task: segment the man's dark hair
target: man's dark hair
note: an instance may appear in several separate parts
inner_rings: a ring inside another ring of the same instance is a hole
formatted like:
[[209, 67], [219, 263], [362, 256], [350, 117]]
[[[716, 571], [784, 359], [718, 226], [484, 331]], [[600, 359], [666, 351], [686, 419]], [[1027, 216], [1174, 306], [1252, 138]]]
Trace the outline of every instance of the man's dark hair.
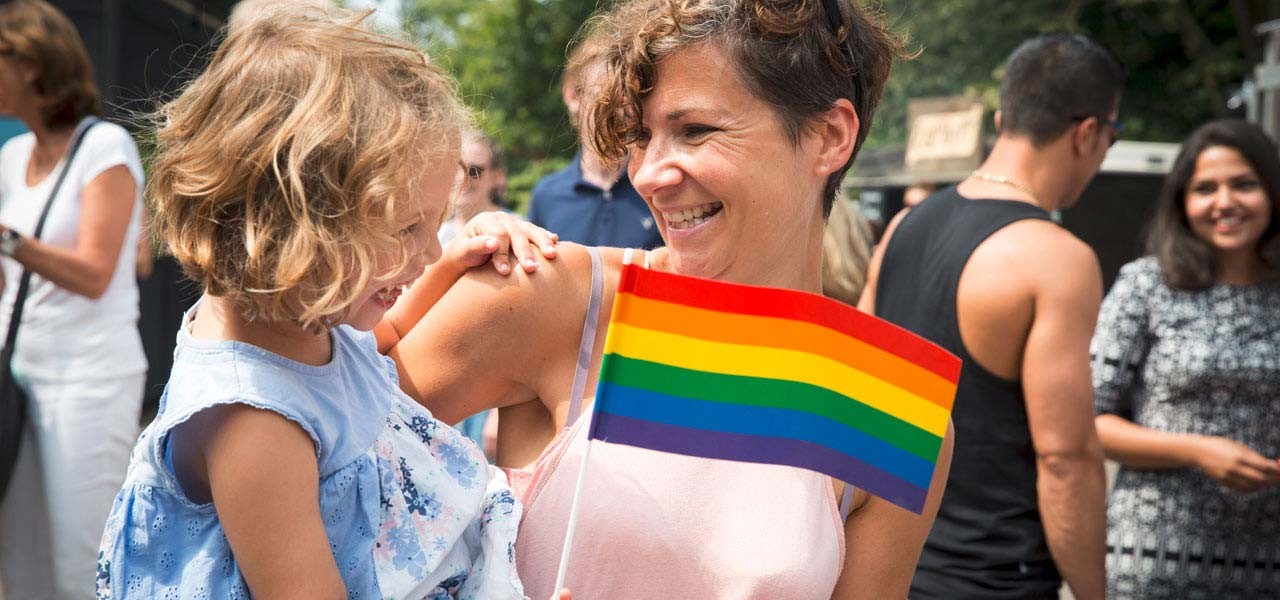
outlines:
[[1280, 151], [1275, 142], [1258, 126], [1236, 119], [1222, 119], [1207, 123], [1192, 133], [1183, 144], [1171, 171], [1166, 178], [1147, 237], [1147, 250], [1156, 257], [1166, 284], [1170, 287], [1187, 290], [1203, 290], [1213, 285], [1217, 276], [1212, 247], [1193, 232], [1186, 216], [1185, 200], [1200, 154], [1210, 147], [1221, 146], [1237, 150], [1255, 172], [1267, 196], [1270, 213], [1270, 223], [1258, 241], [1255, 250], [1266, 264], [1274, 268], [1280, 265], [1280, 201]]
[[1074, 124], [1091, 116], [1105, 122], [1117, 107], [1124, 79], [1124, 69], [1110, 52], [1086, 36], [1067, 33], [1052, 33], [1033, 38], [1022, 43], [1008, 58], [1000, 89], [1001, 133], [1026, 135], [1037, 146], [1043, 146], [1058, 138]]

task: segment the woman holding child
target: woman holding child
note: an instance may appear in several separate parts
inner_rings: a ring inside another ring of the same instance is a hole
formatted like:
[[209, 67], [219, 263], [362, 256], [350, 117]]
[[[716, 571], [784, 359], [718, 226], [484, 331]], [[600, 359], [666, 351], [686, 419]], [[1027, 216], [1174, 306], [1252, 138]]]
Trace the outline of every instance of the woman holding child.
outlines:
[[[163, 112], [152, 194], [158, 231], [206, 295], [181, 328], [177, 360], [160, 413], [140, 440], [103, 540], [98, 577], [102, 597], [477, 597], [486, 600], [521, 596], [513, 561], [533, 598], [549, 598], [576, 470], [585, 443], [584, 394], [598, 361], [606, 322], [624, 251], [563, 247], [561, 258], [532, 273], [517, 268], [509, 279], [493, 270], [472, 270], [453, 286], [461, 266], [482, 262], [493, 251], [499, 272], [509, 272], [502, 243], [476, 225], [379, 325], [402, 286], [442, 253], [434, 239], [457, 174], [458, 133], [464, 119], [448, 81], [422, 54], [329, 16], [274, 15], [232, 32], [206, 72]], [[612, 40], [601, 101], [591, 111], [595, 145], [605, 158], [631, 151], [630, 176], [656, 215], [670, 247], [634, 257], [637, 263], [678, 273], [819, 292], [823, 222], [844, 172], [864, 139], [898, 43], [875, 18], [837, 1], [641, 0], [620, 5], [600, 22], [602, 34]], [[601, 447], [593, 466], [569, 579], [581, 598], [902, 598], [938, 504], [951, 450], [944, 444], [924, 514], [917, 516], [808, 470], [663, 455], [629, 447]], [[397, 390], [397, 379], [367, 331], [378, 324], [381, 346], [400, 360], [398, 385], [448, 422], [494, 406], [503, 407], [500, 461], [514, 468], [525, 510], [519, 542], [513, 540], [521, 506], [476, 449]], [[510, 236], [516, 256], [529, 253], [522, 234]]]
[[[634, 254], [633, 261], [654, 269], [735, 282], [821, 292], [822, 227], [841, 180], [866, 134], [899, 43], [878, 20], [849, 3], [745, 0], [639, 1], [622, 4], [597, 20], [595, 33], [607, 38], [606, 74], [596, 106], [584, 110], [599, 154], [616, 159], [630, 151], [629, 175], [660, 225], [667, 248]], [[567, 580], [580, 598], [875, 598], [904, 597], [946, 480], [951, 448], [947, 437], [923, 515], [915, 515], [817, 473], [778, 466], [728, 462], [664, 454], [623, 446], [601, 445], [592, 458]], [[429, 274], [393, 309], [380, 333], [380, 346], [398, 361], [402, 388], [448, 422], [500, 406], [499, 462], [508, 468], [525, 510], [515, 554], [526, 590], [535, 599], [551, 593], [586, 433], [594, 381], [619, 270], [628, 252], [563, 245], [558, 259], [532, 274], [516, 272], [510, 280], [486, 270], [471, 271], [437, 301], [438, 278]]]

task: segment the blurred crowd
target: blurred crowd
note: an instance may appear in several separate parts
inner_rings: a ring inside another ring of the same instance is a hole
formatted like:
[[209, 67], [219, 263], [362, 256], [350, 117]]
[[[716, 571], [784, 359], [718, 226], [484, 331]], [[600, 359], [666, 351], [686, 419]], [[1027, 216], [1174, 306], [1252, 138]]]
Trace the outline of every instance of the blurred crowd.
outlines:
[[[1077, 202], [1122, 130], [1124, 69], [1108, 51], [1081, 34], [1047, 34], [1022, 43], [1003, 68], [996, 143], [979, 168], [961, 182], [913, 184], [881, 234], [840, 186], [864, 138], [895, 47], [855, 5], [829, 0], [789, 12], [741, 14], [730, 0], [633, 0], [589, 25], [568, 53], [560, 89], [580, 146], [570, 164], [537, 183], [526, 215], [512, 215], [501, 144], [452, 110], [369, 94], [397, 119], [458, 123], [446, 166], [430, 154], [407, 196], [447, 196], [447, 208], [394, 234], [419, 258], [369, 296], [387, 315], [367, 319], [379, 345], [402, 390], [431, 411], [404, 415], [404, 427], [431, 445], [426, 422], [449, 421], [501, 468], [526, 516], [458, 534], [460, 570], [402, 596], [498, 598], [508, 542], [530, 598], [559, 593], [552, 585], [582, 430], [576, 417], [588, 401], [621, 262], [718, 279], [800, 289], [817, 282], [822, 293], [921, 335], [964, 360], [937, 483], [924, 516], [909, 515], [839, 483], [834, 499], [827, 477], [656, 462], [631, 454], [603, 455], [607, 470], [585, 522], [622, 531], [620, 539], [659, 539], [638, 549], [580, 542], [569, 580], [578, 598], [651, 597], [686, 588], [688, 597], [766, 597], [1057, 598], [1064, 583], [1077, 598], [1280, 598], [1280, 246], [1280, 150], [1261, 128], [1241, 120], [1214, 120], [1189, 133], [1156, 198], [1142, 253], [1105, 291], [1096, 253], [1051, 218]], [[355, 197], [386, 183], [342, 178], [383, 160], [359, 147], [332, 160], [302, 152], [390, 134], [365, 121], [357, 100], [331, 92], [350, 117], [334, 134], [286, 109], [218, 104], [218, 68], [232, 78], [235, 57], [292, 45], [289, 27], [330, 36], [323, 17], [292, 17], [264, 3], [242, 2], [214, 65], [158, 118], [161, 163], [145, 169], [131, 130], [104, 119], [89, 57], [73, 24], [45, 0], [0, 3], [0, 113], [18, 118], [28, 130], [0, 148], [0, 330], [6, 333], [0, 385], [0, 599], [90, 598], [139, 597], [194, 593], [181, 577], [225, 572], [267, 598], [271, 550], [254, 547], [225, 494], [250, 491], [214, 466], [218, 437], [237, 417], [213, 399], [176, 399], [175, 385], [217, 387], [218, 366], [197, 367], [205, 334], [285, 355], [317, 338], [239, 334], [293, 309], [305, 333], [359, 325], [333, 299], [376, 280], [351, 275], [377, 258], [324, 258], [362, 238], [334, 223], [355, 215], [374, 223], [379, 209], [317, 200], [334, 189]], [[162, 242], [207, 296], [182, 322], [178, 365], [162, 405], [143, 411], [147, 363], [139, 333], [139, 281], [152, 270], [152, 238]], [[261, 388], [262, 405], [302, 425], [328, 528], [379, 502], [329, 504], [346, 492], [324, 461], [366, 432], [354, 417], [314, 417], [270, 395], [339, 394], [301, 383]], [[383, 67], [414, 98], [448, 94], [445, 75], [378, 45], [333, 34], [350, 48], [335, 85], [382, 85], [352, 72]], [[280, 144], [271, 160], [200, 167], [191, 140], [214, 131], [227, 139], [292, 126], [303, 129], [245, 145]], [[364, 557], [318, 522], [286, 533], [331, 545], [347, 590], [358, 590]], [[499, 229], [555, 235], [562, 249], [478, 246]], [[168, 511], [143, 482], [156, 471], [189, 494]], [[702, 85], [700, 69], [728, 60], [747, 84]], [[445, 456], [452, 478], [483, 477], [488, 464]], [[508, 287], [485, 265], [508, 252], [520, 267]], [[816, 74], [803, 85], [781, 65], [783, 49]], [[312, 257], [314, 268], [272, 262], [254, 249]], [[276, 362], [253, 369], [320, 375], [322, 367]], [[330, 92], [280, 76], [280, 94]], [[236, 300], [293, 288], [305, 301]], [[808, 38], [781, 24], [804, 17], [824, 33]], [[204, 311], [243, 310], [255, 318], [208, 322]], [[450, 534], [420, 523], [402, 535], [444, 540]], [[695, 569], [720, 568], [705, 581], [675, 564], [687, 552]], [[315, 224], [312, 238], [285, 235], [291, 220]], [[403, 482], [408, 514], [427, 515], [425, 507]], [[193, 569], [167, 583], [159, 574], [177, 562]], [[478, 492], [456, 503], [476, 508], [493, 499]], [[351, 276], [327, 289], [306, 278]], [[155, 414], [159, 441], [139, 435]], [[353, 344], [336, 333], [322, 354]], [[120, 570], [151, 551], [147, 569]], [[1103, 460], [1119, 466], [1109, 486]], [[160, 508], [134, 522], [147, 501]], [[677, 554], [659, 561], [655, 545]]]

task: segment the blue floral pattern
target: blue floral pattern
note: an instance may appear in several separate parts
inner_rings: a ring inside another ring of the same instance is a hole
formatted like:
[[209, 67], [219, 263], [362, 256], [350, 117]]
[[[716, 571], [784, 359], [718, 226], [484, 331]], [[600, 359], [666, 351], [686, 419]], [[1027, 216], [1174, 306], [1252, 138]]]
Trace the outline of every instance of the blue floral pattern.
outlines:
[[[385, 595], [396, 597], [429, 598], [489, 598], [477, 583], [473, 566], [478, 563], [470, 548], [482, 548], [483, 554], [500, 556], [514, 574], [514, 558], [506, 548], [515, 540], [501, 540], [501, 536], [513, 533], [520, 514], [507, 486], [492, 487], [492, 480], [481, 477], [491, 469], [477, 447], [451, 428], [438, 427], [434, 421], [424, 420], [406, 406], [397, 406], [389, 413], [387, 434], [377, 441], [374, 448], [383, 489], [379, 503], [381, 518], [373, 554]], [[479, 514], [464, 518], [458, 499], [479, 493], [485, 495]], [[506, 533], [487, 535], [494, 517], [504, 521]], [[507, 586], [516, 580], [510, 576]]]

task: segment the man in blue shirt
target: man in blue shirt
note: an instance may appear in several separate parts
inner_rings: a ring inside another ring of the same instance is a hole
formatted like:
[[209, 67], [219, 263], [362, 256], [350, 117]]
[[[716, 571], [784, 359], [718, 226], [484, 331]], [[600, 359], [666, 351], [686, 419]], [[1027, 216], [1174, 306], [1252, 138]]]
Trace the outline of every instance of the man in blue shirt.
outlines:
[[[531, 197], [528, 217], [531, 222], [559, 235], [561, 240], [592, 246], [606, 246], [651, 249], [663, 244], [656, 222], [647, 205], [633, 187], [627, 176], [625, 162], [614, 168], [605, 167], [580, 140], [581, 149], [567, 167], [543, 178], [535, 185]], [[590, 36], [572, 51], [562, 77], [562, 95], [572, 121], [577, 129], [579, 106], [585, 101], [584, 94], [600, 73], [600, 42]]]

